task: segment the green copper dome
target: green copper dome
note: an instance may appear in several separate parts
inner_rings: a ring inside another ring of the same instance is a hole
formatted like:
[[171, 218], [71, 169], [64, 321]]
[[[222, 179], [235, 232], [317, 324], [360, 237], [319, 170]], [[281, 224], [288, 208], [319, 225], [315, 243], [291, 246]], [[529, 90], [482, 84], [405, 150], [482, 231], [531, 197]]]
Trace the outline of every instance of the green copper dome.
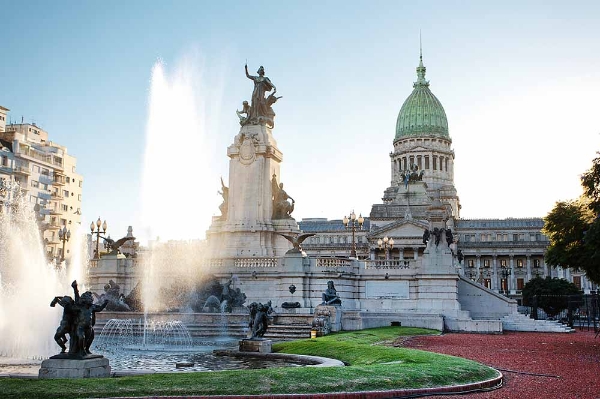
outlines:
[[434, 135], [449, 138], [448, 126], [446, 114], [442, 105], [429, 88], [429, 83], [425, 78], [426, 68], [423, 66], [421, 54], [419, 66], [416, 68], [418, 79], [413, 85], [414, 89], [402, 106], [397, 119], [395, 140], [415, 136]]

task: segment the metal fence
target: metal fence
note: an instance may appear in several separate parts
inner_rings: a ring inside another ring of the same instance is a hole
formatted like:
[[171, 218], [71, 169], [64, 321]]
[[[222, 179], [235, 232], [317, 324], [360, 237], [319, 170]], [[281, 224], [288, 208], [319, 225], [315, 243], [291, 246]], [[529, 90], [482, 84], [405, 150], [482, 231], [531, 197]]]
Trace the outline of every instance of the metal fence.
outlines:
[[556, 320], [574, 328], [592, 330], [600, 334], [600, 306], [598, 294], [595, 291], [590, 294], [562, 295], [537, 295], [533, 297], [531, 303], [525, 304], [529, 310], [531, 318], [538, 320]]

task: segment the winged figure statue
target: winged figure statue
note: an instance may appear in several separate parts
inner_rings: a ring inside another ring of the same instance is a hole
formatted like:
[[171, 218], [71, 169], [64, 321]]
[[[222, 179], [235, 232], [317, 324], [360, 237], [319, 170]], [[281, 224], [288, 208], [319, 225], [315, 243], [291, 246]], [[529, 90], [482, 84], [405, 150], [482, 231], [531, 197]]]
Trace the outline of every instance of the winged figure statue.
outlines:
[[302, 252], [302, 250], [301, 245], [303, 241], [309, 237], [316, 235], [316, 233], [304, 233], [296, 235], [291, 235], [280, 233], [276, 233], [287, 239], [293, 245], [293, 249], [290, 250], [286, 253], [297, 253]]
[[135, 237], [131, 236], [127, 236], [115, 241], [110, 238], [105, 238], [106, 245], [110, 255], [115, 255], [119, 254], [119, 248], [126, 242], [130, 240], [135, 240]]

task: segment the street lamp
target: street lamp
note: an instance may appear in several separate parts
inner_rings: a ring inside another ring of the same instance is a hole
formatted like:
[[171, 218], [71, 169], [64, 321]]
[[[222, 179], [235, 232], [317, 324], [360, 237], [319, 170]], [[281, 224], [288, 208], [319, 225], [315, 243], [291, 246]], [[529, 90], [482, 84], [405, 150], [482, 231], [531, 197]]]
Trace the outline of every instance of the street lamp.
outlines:
[[511, 270], [508, 268], [503, 266], [502, 268], [501, 266], [501, 277], [502, 275], [504, 282], [505, 280], [505, 286], [503, 290], [504, 291], [507, 293], [508, 293], [508, 278], [511, 274]]
[[389, 258], [389, 251], [393, 248], [394, 242], [393, 238], [389, 238], [386, 236], [382, 239], [380, 238], [377, 243], [380, 249], [384, 249], [385, 253], [385, 257], [387, 261]]
[[360, 213], [358, 219], [353, 211], [352, 211], [349, 218], [344, 215], [343, 222], [346, 228], [351, 228], [352, 232], [352, 240], [351, 257], [357, 258], [357, 255], [355, 237], [355, 232], [356, 228], [362, 229], [363, 223], [364, 223], [364, 219]]
[[101, 226], [102, 228], [102, 233], [106, 233], [107, 228], [107, 224], [106, 220], [102, 223], [100, 216], [95, 223], [91, 221], [90, 227], [92, 235], [95, 234], [97, 235], [96, 244], [96, 250], [94, 255], [94, 259], [98, 259], [100, 258], [99, 253], [99, 246], [100, 230]]
[[67, 230], [66, 226], [63, 226], [63, 228], [59, 230], [58, 235], [59, 233], [59, 239], [62, 243], [62, 249], [60, 262], [62, 263], [65, 259], [65, 245], [69, 240], [71, 235], [70, 230]]

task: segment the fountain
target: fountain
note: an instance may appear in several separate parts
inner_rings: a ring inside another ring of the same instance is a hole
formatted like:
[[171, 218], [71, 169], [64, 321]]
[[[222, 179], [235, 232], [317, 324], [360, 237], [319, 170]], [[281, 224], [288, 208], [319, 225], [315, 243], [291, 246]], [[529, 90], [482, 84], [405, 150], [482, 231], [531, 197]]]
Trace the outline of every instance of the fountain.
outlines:
[[56, 350], [56, 345], [52, 338], [60, 320], [60, 315], [49, 307], [50, 300], [69, 286], [64, 284], [66, 278], [64, 268], [48, 263], [41, 239], [36, 218], [32, 206], [21, 193], [18, 183], [7, 188], [13, 193], [11, 201], [3, 203], [0, 215], [0, 337], [0, 356], [25, 359], [39, 359], [53, 354]]

